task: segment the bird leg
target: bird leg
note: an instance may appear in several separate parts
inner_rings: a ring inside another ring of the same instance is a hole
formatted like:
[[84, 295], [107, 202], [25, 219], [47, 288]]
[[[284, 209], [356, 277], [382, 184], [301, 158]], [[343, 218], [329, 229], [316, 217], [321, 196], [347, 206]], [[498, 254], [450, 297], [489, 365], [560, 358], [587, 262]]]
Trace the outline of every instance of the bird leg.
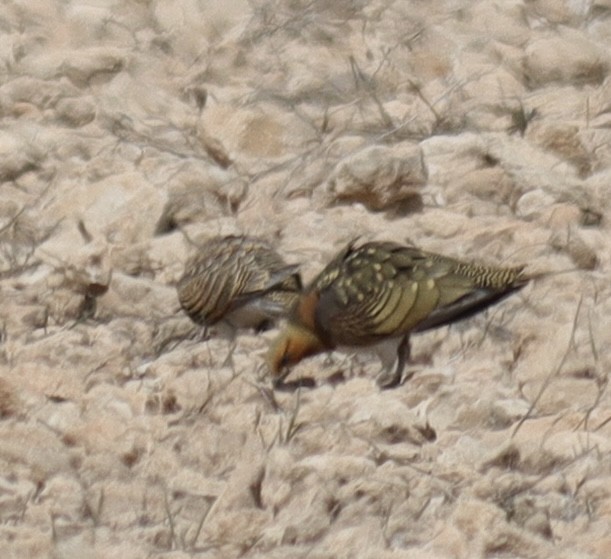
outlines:
[[273, 389], [277, 391], [293, 392], [300, 388], [313, 388], [317, 385], [315, 379], [308, 377], [298, 379], [294, 381], [285, 381], [285, 380], [291, 371], [287, 368], [281, 375], [273, 380]]
[[392, 372], [384, 371], [377, 377], [376, 382], [381, 389], [388, 389], [393, 388], [401, 384], [402, 376], [406, 364], [409, 359], [411, 351], [411, 348], [408, 333], [401, 340], [397, 348], [397, 357], [396, 366]]
[[280, 375], [275, 378], [272, 379], [273, 388], [276, 389], [281, 389], [284, 387], [286, 378], [289, 374], [291, 369], [285, 368], [281, 371]]

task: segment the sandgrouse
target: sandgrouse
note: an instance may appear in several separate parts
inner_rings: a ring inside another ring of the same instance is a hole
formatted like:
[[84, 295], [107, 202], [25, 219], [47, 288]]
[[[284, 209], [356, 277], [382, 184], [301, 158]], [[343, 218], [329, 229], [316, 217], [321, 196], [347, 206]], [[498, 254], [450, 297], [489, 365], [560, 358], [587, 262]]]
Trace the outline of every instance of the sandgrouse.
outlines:
[[177, 286], [178, 299], [182, 308], [194, 322], [208, 327], [222, 322], [229, 327], [229, 331], [232, 336], [237, 328], [252, 328], [261, 329], [285, 314], [295, 302], [302, 286], [296, 265], [287, 265], [268, 243], [258, 238], [242, 236], [219, 236], [211, 239], [200, 246], [197, 253], [186, 263], [184, 274]]
[[510, 268], [497, 268], [468, 263], [392, 242], [369, 242], [359, 246], [353, 241], [335, 257], [302, 293], [290, 312], [286, 327], [271, 345], [268, 354], [268, 364], [277, 386], [281, 386], [291, 367], [307, 356], [343, 347], [368, 347], [378, 350], [392, 349], [390, 362], [385, 363], [387, 370], [378, 377], [378, 384], [385, 389], [399, 384], [410, 353], [409, 334], [445, 325], [468, 317], [501, 300], [527, 283], [522, 267]]

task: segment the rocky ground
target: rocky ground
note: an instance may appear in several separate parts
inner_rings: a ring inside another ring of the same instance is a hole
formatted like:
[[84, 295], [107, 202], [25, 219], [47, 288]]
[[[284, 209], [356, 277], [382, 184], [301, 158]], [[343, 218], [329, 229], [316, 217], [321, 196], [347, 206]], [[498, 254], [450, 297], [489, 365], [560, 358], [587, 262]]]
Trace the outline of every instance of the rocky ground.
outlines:
[[[6, 558], [411, 558], [606, 558], [611, 556], [611, 396], [607, 387], [611, 360], [610, 210], [611, 154], [611, 1], [273, 0], [5, 1], [0, 16], [0, 329], [0, 541]], [[206, 341], [179, 310], [174, 286], [198, 240], [233, 232], [266, 238], [310, 280], [350, 238], [397, 240], [459, 257], [504, 265], [526, 264], [531, 273], [549, 272], [499, 306], [467, 322], [414, 337], [414, 378], [395, 390], [380, 392], [374, 381], [379, 366], [374, 358], [337, 353], [304, 361], [292, 375], [316, 378], [315, 389], [272, 394], [262, 358], [273, 332], [239, 334], [234, 352], [223, 337]]]

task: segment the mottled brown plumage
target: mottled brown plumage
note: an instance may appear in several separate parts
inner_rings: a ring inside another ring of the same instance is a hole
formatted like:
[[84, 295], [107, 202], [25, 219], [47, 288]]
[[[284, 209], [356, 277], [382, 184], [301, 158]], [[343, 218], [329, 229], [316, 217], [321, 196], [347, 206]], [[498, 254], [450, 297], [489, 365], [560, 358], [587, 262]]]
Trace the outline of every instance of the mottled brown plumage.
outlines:
[[212, 238], [198, 248], [197, 253], [186, 264], [184, 274], [177, 286], [178, 297], [182, 308], [194, 322], [206, 326], [212, 326], [222, 321], [232, 328], [260, 328], [286, 313], [296, 300], [302, 286], [296, 265], [287, 265], [268, 243], [258, 238], [242, 236], [222, 236]]
[[378, 379], [381, 386], [394, 386], [400, 382], [405, 363], [409, 357], [409, 335], [454, 322], [475, 314], [520, 288], [527, 282], [522, 268], [496, 268], [468, 263], [391, 242], [372, 242], [357, 246], [352, 242], [335, 257], [304, 291], [291, 311], [287, 326], [270, 348], [267, 361], [278, 384], [288, 373], [288, 366], [295, 364], [305, 357], [340, 347], [381, 347], [389, 345], [394, 349], [395, 371]]

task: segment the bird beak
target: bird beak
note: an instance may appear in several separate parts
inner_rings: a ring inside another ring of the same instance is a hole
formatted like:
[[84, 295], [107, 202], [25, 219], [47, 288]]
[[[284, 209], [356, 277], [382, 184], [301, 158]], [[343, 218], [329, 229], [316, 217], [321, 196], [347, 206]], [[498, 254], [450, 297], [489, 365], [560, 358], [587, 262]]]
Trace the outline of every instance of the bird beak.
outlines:
[[268, 351], [266, 361], [269, 369], [273, 378], [276, 378], [282, 375], [284, 369], [289, 369], [286, 365], [287, 354], [289, 345], [288, 337], [287, 333], [283, 332], [272, 342]]
[[276, 385], [281, 384], [283, 380], [290, 372], [290, 367], [300, 362], [303, 358], [323, 352], [327, 349], [315, 333], [306, 328], [292, 324], [289, 324], [286, 328], [271, 345], [267, 355], [267, 364]]

